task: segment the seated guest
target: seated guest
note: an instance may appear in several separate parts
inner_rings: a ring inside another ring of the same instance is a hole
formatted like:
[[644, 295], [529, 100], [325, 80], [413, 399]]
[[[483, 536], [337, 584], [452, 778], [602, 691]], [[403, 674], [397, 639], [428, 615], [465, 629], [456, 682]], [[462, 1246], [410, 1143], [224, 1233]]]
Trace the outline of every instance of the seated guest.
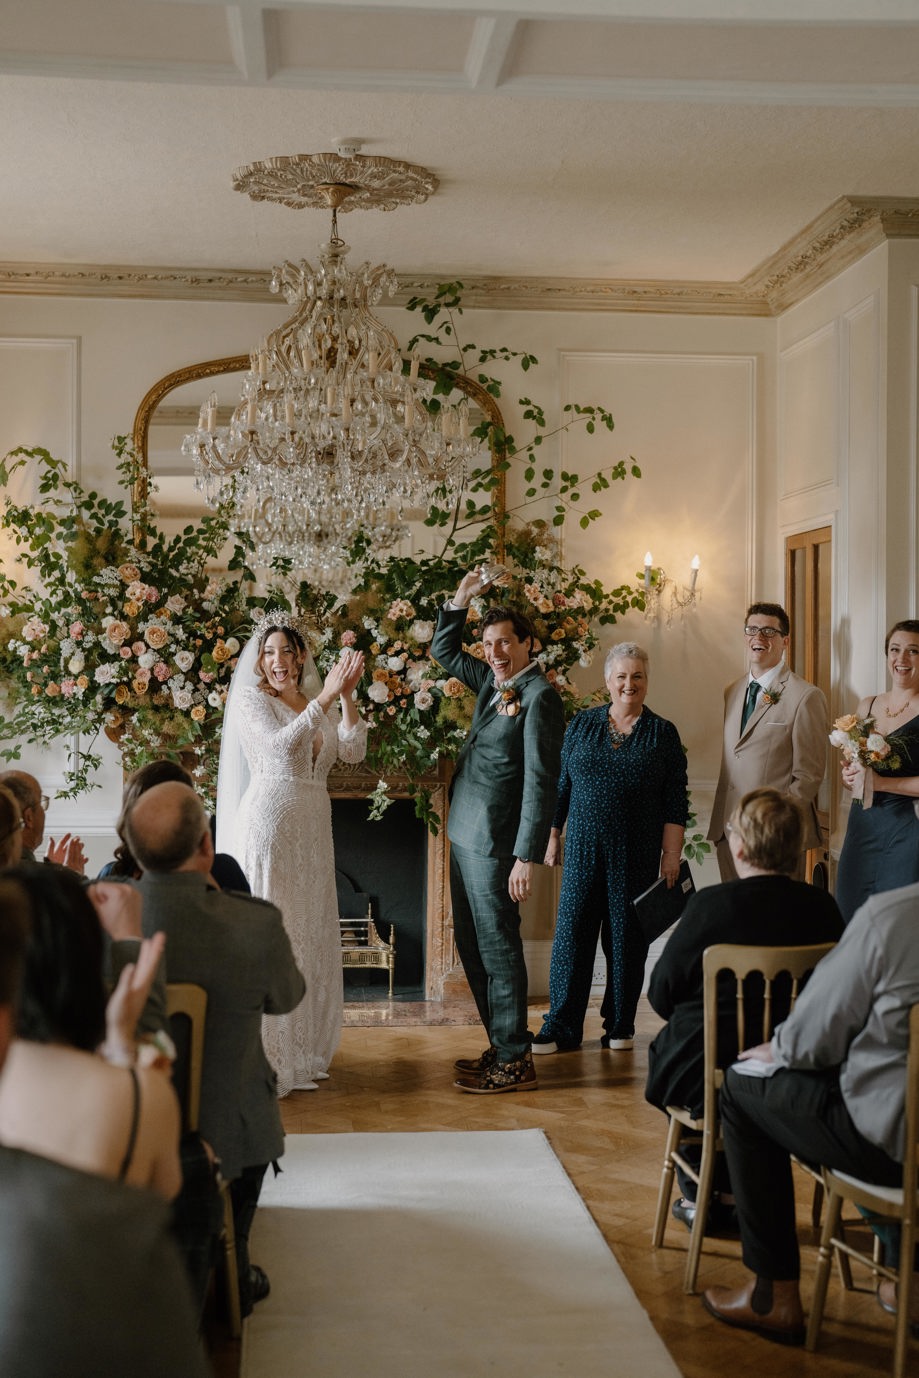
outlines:
[[[167, 1076], [161, 1070], [135, 1066], [134, 1026], [161, 957], [162, 939], [142, 947], [136, 971], [123, 970], [107, 1016], [107, 995], [103, 979], [103, 934], [97, 914], [84, 886], [65, 869], [23, 865], [4, 874], [22, 895], [30, 917], [16, 1031], [0, 1087], [0, 1141], [86, 1172], [149, 1188], [171, 1201], [180, 1188], [178, 1104]], [[100, 1046], [112, 1056], [115, 1066], [95, 1053]]]
[[[178, 763], [165, 758], [149, 762], [132, 773], [126, 782], [122, 802], [122, 813], [116, 828], [120, 841], [113, 861], [106, 864], [100, 872], [100, 878], [113, 877], [136, 879], [141, 875], [141, 869], [132, 854], [124, 836], [123, 819], [137, 798], [154, 785], [168, 781], [177, 781], [194, 788], [192, 775]], [[250, 886], [236, 859], [228, 853], [215, 853], [211, 874], [211, 879], [218, 888], [250, 893]], [[213, 820], [210, 822], [213, 837]]]
[[[205, 1378], [209, 1370], [196, 1339], [186, 1280], [168, 1228], [168, 1208], [156, 1195], [0, 1142], [0, 1361], [0, 1372], [20, 1378], [58, 1378], [64, 1374], [122, 1374], [137, 1378], [161, 1378], [165, 1374]], [[16, 1019], [16, 1003], [32, 908], [29, 895], [17, 878], [0, 876], [0, 1070], [12, 1040]]]
[[268, 1280], [263, 1271], [249, 1264], [248, 1238], [265, 1170], [283, 1154], [283, 1135], [274, 1074], [264, 1054], [261, 1036], [261, 1016], [290, 1012], [304, 996], [305, 982], [297, 968], [279, 910], [254, 897], [217, 891], [208, 884], [214, 850], [206, 813], [193, 788], [178, 782], [163, 782], [137, 797], [124, 819], [125, 839], [142, 868], [143, 930], [147, 937], [162, 930], [168, 937], [168, 980], [203, 985], [208, 995], [199, 1130], [219, 1156], [224, 1177], [231, 1183], [243, 1315], [268, 1292]]
[[[18, 801], [24, 822], [22, 841], [22, 858], [32, 863], [37, 859], [35, 854], [44, 839], [45, 814], [49, 804], [48, 796], [43, 793], [39, 781], [27, 772], [16, 770], [8, 770], [0, 773], [0, 784], [10, 790]], [[85, 871], [86, 857], [81, 839], [67, 833], [59, 842], [49, 839], [44, 860], [52, 864], [64, 866], [82, 875]]]
[[18, 801], [13, 793], [4, 786], [0, 785], [0, 869], [15, 865], [22, 859], [22, 835], [24, 827], [24, 821]]
[[[761, 788], [745, 794], [725, 828], [738, 878], [698, 891], [690, 899], [651, 976], [647, 998], [657, 1013], [668, 1021], [649, 1047], [646, 1100], [664, 1110], [669, 1105], [687, 1107], [697, 1119], [703, 1114], [704, 1080], [703, 1018], [703, 953], [708, 946], [721, 943], [784, 947], [837, 941], [843, 930], [842, 918], [834, 899], [824, 891], [794, 879], [803, 845], [803, 819], [797, 802], [771, 788]], [[719, 1065], [725, 1066], [737, 1057], [735, 982], [724, 972], [719, 983]], [[726, 1171], [721, 1157], [716, 1165], [715, 1188], [707, 1226], [712, 1233], [736, 1227]], [[692, 1229], [695, 1213], [695, 1182], [679, 1170], [682, 1195], [673, 1205], [673, 1216]], [[788, 983], [776, 983], [772, 1018], [778, 1023], [788, 1011]], [[762, 1001], [748, 986], [749, 1014], [754, 1021], [762, 1018]]]
[[[704, 1292], [704, 1307], [719, 1320], [784, 1344], [802, 1344], [805, 1332], [799, 1286], [800, 1266], [790, 1154], [883, 1186], [901, 1186], [904, 1153], [906, 1070], [911, 1006], [919, 1002], [919, 946], [915, 939], [919, 883], [873, 896], [858, 910], [835, 948], [820, 962], [791, 1014], [768, 1043], [741, 1052], [741, 1064], [728, 1070], [720, 1098], [725, 1149], [736, 1201], [744, 1263], [754, 1276], [737, 1288], [715, 1287]], [[773, 1075], [742, 1075], [742, 1066], [757, 1058]], [[881, 1305], [890, 1300], [879, 1290]]]

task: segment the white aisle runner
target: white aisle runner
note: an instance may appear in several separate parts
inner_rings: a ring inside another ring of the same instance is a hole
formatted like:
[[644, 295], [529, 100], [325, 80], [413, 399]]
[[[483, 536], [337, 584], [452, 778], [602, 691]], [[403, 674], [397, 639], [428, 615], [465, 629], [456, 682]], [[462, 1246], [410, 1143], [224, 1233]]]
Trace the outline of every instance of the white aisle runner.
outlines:
[[245, 1325], [241, 1378], [475, 1378], [486, 1373], [514, 1378], [679, 1378], [679, 1373], [541, 1130], [504, 1132], [288, 1135], [281, 1177], [266, 1179], [251, 1241], [251, 1257], [269, 1272], [272, 1290]]

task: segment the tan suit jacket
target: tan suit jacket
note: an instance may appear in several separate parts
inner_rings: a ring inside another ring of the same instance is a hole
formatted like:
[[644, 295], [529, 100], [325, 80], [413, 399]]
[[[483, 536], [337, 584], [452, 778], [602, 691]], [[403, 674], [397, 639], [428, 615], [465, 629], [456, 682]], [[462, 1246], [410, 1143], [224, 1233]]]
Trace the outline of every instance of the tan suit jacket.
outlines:
[[818, 688], [785, 668], [771, 687], [780, 693], [777, 703], [764, 702], [762, 694], [743, 732], [740, 725], [749, 678], [748, 674], [726, 687], [723, 752], [708, 837], [717, 843], [725, 839], [725, 824], [746, 792], [767, 785], [800, 801], [805, 817], [805, 849], [818, 845], [820, 837], [815, 800], [826, 770], [828, 734], [828, 714], [825, 698]]

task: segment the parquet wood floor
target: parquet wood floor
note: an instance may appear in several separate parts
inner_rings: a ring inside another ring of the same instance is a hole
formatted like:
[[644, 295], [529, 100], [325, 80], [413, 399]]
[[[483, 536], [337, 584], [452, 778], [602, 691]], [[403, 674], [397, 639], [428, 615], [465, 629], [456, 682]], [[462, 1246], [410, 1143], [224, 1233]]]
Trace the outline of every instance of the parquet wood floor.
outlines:
[[[872, 1290], [844, 1294], [836, 1277], [831, 1281], [820, 1348], [816, 1354], [780, 1347], [717, 1323], [704, 1312], [699, 1297], [682, 1293], [682, 1277], [688, 1233], [671, 1221], [662, 1250], [652, 1250], [649, 1243], [664, 1142], [665, 1119], [642, 1098], [648, 1044], [660, 1022], [646, 1006], [640, 1012], [635, 1051], [631, 1054], [599, 1052], [599, 1015], [590, 1013], [584, 1048], [579, 1052], [539, 1058], [540, 1091], [480, 1098], [462, 1094], [452, 1087], [452, 1061], [457, 1056], [477, 1055], [484, 1043], [479, 1028], [467, 1026], [347, 1027], [333, 1065], [333, 1077], [316, 1092], [292, 1094], [280, 1104], [288, 1134], [543, 1128], [685, 1378], [710, 1378], [714, 1374], [764, 1374], [775, 1378], [865, 1378], [891, 1372], [893, 1323], [877, 1306]], [[736, 1241], [707, 1241], [700, 1271], [700, 1285], [735, 1282], [744, 1276]], [[799, 1180], [799, 1222], [804, 1242], [802, 1292], [808, 1306], [816, 1254], [810, 1224], [811, 1181]], [[219, 1378], [234, 1378], [238, 1372], [238, 1348], [227, 1345], [215, 1353]], [[909, 1357], [919, 1374], [919, 1343]], [[610, 1355], [610, 1378], [634, 1378], [619, 1374]], [[857, 1285], [869, 1288], [869, 1276], [856, 1274]], [[538, 1027], [541, 1007], [535, 1008], [529, 1024]], [[571, 1378], [578, 1374], [573, 1356]]]

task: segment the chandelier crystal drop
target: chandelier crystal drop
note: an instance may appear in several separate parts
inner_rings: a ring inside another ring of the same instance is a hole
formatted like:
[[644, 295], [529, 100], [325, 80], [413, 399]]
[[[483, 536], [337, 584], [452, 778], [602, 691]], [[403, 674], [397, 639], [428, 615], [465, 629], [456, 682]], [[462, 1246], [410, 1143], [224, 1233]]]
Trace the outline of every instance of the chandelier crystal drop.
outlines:
[[[281, 556], [312, 576], [330, 579], [339, 571], [346, 550], [360, 534], [376, 550], [392, 546], [405, 532], [405, 512], [415, 507], [427, 512], [434, 500], [448, 505], [456, 502], [481, 443], [473, 434], [466, 400], [455, 406], [433, 397], [433, 383], [420, 375], [417, 355], [405, 363], [396, 337], [372, 312], [386, 290], [391, 295], [398, 283], [391, 268], [366, 262], [352, 273], [346, 262], [350, 247], [338, 236], [337, 211], [359, 188], [355, 165], [386, 160], [347, 158], [349, 179], [325, 183], [317, 190], [332, 212], [332, 237], [320, 250], [319, 266], [287, 261], [274, 270], [270, 289], [283, 294], [295, 312], [252, 351], [239, 402], [226, 425], [218, 425], [218, 399], [214, 392], [201, 408], [197, 430], [186, 436], [181, 450], [194, 461], [196, 483], [210, 505], [231, 501], [240, 527], [250, 531], [259, 564]], [[274, 159], [268, 171], [284, 162], [286, 196], [290, 195], [290, 160]], [[398, 204], [391, 174], [385, 190], [391, 204]], [[333, 155], [314, 155], [323, 158], [323, 176]], [[262, 184], [257, 200], [270, 196]], [[423, 199], [412, 184], [411, 199]]]

